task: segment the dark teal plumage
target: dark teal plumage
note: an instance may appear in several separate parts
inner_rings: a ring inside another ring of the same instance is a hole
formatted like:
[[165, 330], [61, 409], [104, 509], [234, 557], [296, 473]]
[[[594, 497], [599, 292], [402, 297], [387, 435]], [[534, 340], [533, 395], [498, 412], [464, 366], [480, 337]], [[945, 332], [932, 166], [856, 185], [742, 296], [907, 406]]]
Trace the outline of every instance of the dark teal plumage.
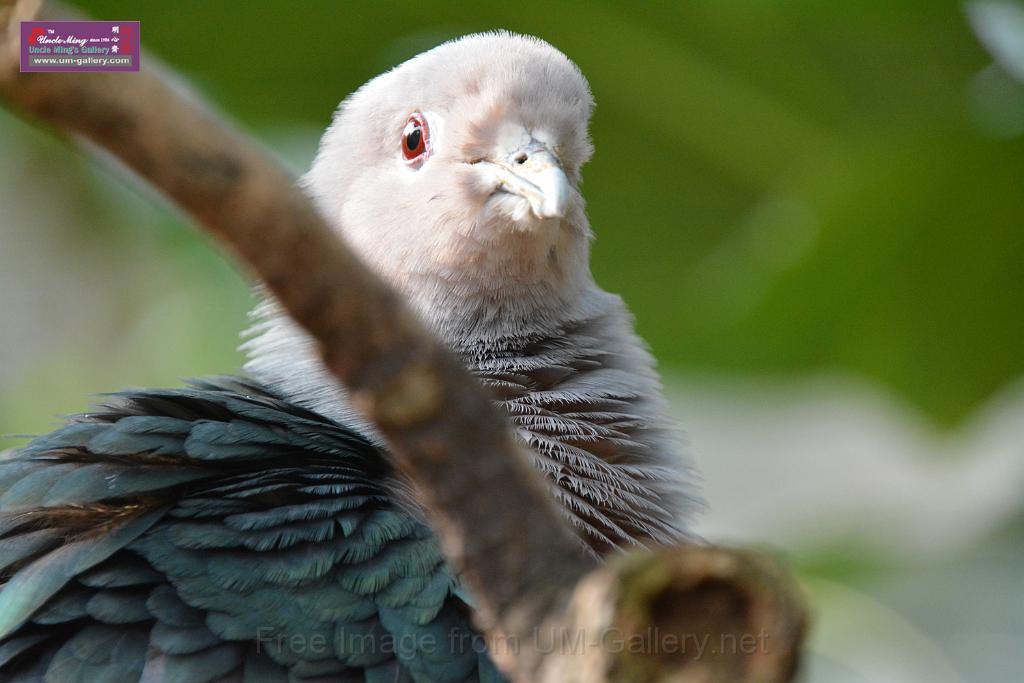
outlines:
[[217, 379], [176, 390], [127, 392], [114, 396], [110, 404], [32, 442], [0, 463], [0, 666], [2, 681], [153, 681], [269, 683], [279, 681], [501, 681], [490, 660], [475, 649], [468, 608], [429, 528], [397, 503], [385, 483], [392, 474], [382, 454], [359, 435], [242, 379]]

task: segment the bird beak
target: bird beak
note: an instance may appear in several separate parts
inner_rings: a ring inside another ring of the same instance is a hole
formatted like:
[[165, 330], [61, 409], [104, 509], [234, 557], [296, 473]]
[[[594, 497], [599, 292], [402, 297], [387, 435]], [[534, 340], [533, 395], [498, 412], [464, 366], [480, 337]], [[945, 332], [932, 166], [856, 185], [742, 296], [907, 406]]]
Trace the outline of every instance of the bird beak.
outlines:
[[520, 196], [527, 200], [534, 215], [540, 219], [564, 217], [568, 204], [570, 193], [570, 184], [556, 156], [544, 146], [536, 142], [532, 142], [499, 161], [480, 161], [475, 163], [491, 173], [496, 182], [496, 189]]

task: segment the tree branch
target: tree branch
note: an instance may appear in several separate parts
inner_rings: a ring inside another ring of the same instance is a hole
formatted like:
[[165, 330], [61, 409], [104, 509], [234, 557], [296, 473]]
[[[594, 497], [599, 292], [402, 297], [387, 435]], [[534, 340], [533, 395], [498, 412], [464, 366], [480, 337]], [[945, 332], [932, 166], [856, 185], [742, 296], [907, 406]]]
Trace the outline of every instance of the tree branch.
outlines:
[[[236, 254], [264, 283], [292, 318], [317, 340], [327, 368], [350, 390], [354, 404], [379, 426], [399, 467], [417, 483], [449, 560], [462, 573], [479, 602], [478, 626], [488, 635], [498, 665], [517, 680], [579, 681], [662, 680], [662, 676], [722, 672], [715, 680], [784, 681], [791, 675], [802, 630], [803, 616], [791, 587], [748, 555], [694, 546], [637, 556], [598, 569], [564, 521], [507, 422], [467, 371], [418, 321], [396, 294], [353, 256], [281, 166], [208, 109], [147, 58], [140, 73], [19, 73], [19, 22], [64, 11], [36, 0], [0, 0], [0, 94], [13, 109], [98, 143], [155, 186]], [[550, 654], [541, 647], [543, 634], [584, 633], [599, 640], [616, 624], [632, 630], [655, 624], [712, 638], [762, 626], [768, 631], [769, 654], [679, 658], [619, 656], [608, 646], [583, 659], [561, 648]]]

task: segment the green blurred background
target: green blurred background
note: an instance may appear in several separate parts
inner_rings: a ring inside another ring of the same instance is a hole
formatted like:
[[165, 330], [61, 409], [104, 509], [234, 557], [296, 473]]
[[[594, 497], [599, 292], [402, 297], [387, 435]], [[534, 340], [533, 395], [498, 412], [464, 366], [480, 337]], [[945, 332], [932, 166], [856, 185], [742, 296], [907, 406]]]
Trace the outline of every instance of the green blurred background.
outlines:
[[[600, 283], [625, 297], [656, 354], [709, 487], [705, 532], [711, 539], [766, 543], [793, 560], [817, 604], [818, 622], [807, 681], [1020, 681], [1024, 675], [1024, 555], [1019, 494], [1024, 483], [1024, 42], [1024, 4], [1011, 0], [879, 2], [673, 2], [360, 3], [274, 0], [250, 3], [82, 1], [75, 4], [94, 18], [142, 20], [142, 43], [293, 166], [303, 171], [337, 102], [367, 79], [426, 48], [463, 33], [499, 28], [540, 35], [567, 53], [589, 78], [598, 105], [591, 125], [597, 153], [585, 172], [584, 191], [595, 230], [594, 269]], [[168, 205], [109, 162], [74, 150], [0, 109], [0, 434], [38, 433], [54, 425], [54, 415], [84, 409], [95, 393], [129, 386], [178, 384], [182, 377], [237, 370], [242, 360], [235, 348], [251, 302], [245, 278]]]

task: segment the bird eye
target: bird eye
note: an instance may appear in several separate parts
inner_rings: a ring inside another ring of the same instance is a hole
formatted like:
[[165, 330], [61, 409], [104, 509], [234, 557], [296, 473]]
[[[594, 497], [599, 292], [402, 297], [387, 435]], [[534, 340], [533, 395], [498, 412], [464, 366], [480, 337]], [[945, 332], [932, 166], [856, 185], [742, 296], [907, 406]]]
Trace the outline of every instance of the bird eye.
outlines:
[[407, 163], [417, 166], [423, 162], [429, 154], [429, 134], [426, 121], [420, 113], [414, 113], [410, 117], [405, 126], [402, 137], [402, 153]]

